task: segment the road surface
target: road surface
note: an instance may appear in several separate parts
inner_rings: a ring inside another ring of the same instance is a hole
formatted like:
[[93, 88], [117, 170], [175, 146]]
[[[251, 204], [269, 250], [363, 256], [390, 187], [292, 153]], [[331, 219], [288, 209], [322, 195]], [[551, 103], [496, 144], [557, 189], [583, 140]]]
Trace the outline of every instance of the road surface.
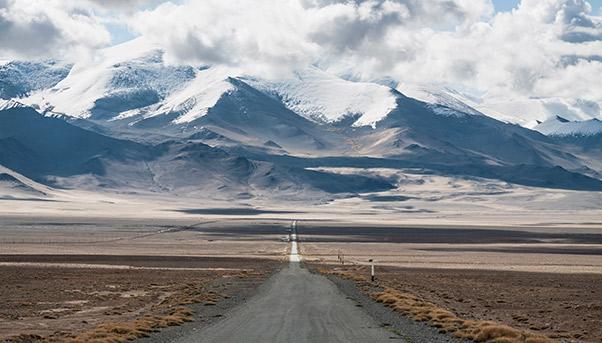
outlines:
[[293, 223], [290, 236], [291, 248], [289, 267], [280, 272], [269, 281], [256, 296], [228, 314], [226, 318], [189, 336], [181, 338], [175, 342], [185, 343], [210, 342], [214, 343], [263, 342], [286, 342], [290, 343], [319, 342], [362, 342], [390, 342], [396, 335], [382, 328], [350, 300], [340, 293], [336, 286], [325, 277], [310, 273], [300, 265], [301, 256], [297, 252], [296, 231], [296, 223]]

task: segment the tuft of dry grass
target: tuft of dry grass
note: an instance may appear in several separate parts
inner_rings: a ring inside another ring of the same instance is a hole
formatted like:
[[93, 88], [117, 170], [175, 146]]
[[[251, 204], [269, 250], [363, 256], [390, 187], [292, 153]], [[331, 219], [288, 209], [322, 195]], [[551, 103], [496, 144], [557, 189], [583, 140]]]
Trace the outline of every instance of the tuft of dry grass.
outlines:
[[[78, 333], [59, 332], [46, 337], [35, 335], [23, 335], [12, 337], [7, 341], [13, 343], [54, 342], [77, 343], [119, 343], [132, 341], [139, 338], [146, 337], [155, 332], [159, 332], [163, 328], [171, 326], [178, 326], [194, 320], [194, 311], [185, 305], [200, 303], [215, 305], [224, 296], [206, 288], [207, 281], [202, 280], [179, 285], [175, 285], [168, 290], [165, 297], [157, 303], [151, 305], [145, 309], [146, 314], [137, 318], [125, 318], [121, 321], [105, 322], [94, 327]], [[105, 313], [109, 315], [122, 313], [114, 309]]]
[[156, 332], [165, 327], [182, 325], [183, 323], [193, 321], [193, 311], [186, 307], [179, 307], [162, 316], [152, 316], [148, 315], [133, 321], [122, 323], [106, 323], [99, 325], [93, 329], [66, 339], [63, 341], [67, 343], [82, 343], [86, 342], [95, 343], [121, 343], [131, 341], [139, 338], [148, 337], [151, 333]]
[[376, 301], [382, 303], [396, 311], [417, 321], [423, 321], [445, 333], [451, 334], [459, 338], [468, 339], [480, 343], [553, 343], [554, 341], [547, 337], [507, 326], [496, 322], [477, 320], [468, 320], [460, 318], [452, 312], [442, 308], [435, 304], [424, 300], [410, 293], [400, 291], [390, 287], [384, 287], [382, 291], [370, 291], [368, 278], [349, 271], [331, 271], [319, 268], [318, 272], [331, 274], [354, 281]]

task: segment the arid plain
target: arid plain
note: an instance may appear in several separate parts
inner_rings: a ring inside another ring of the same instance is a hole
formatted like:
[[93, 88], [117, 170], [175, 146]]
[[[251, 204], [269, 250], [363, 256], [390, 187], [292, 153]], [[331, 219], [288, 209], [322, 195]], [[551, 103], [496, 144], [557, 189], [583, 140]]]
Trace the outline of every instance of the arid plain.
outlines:
[[[184, 198], [165, 199], [117, 194], [94, 194], [81, 191], [61, 191], [51, 201], [0, 199], [0, 268], [2, 272], [0, 338], [14, 342], [61, 341], [85, 341], [93, 337], [143, 337], [168, 326], [218, 320], [232, 307], [244, 301], [263, 281], [288, 264], [290, 224], [296, 219], [300, 253], [304, 262], [313, 267], [367, 277], [369, 260], [375, 260], [378, 285], [403, 290], [466, 319], [492, 321], [566, 342], [600, 342], [602, 310], [602, 215], [599, 195], [594, 192], [557, 191], [518, 187], [500, 191], [495, 184], [486, 191], [467, 181], [452, 184], [433, 177], [430, 191], [410, 185], [400, 194], [394, 193], [311, 202], [228, 202], [218, 199], [202, 201]], [[195, 310], [189, 314], [182, 307]]]

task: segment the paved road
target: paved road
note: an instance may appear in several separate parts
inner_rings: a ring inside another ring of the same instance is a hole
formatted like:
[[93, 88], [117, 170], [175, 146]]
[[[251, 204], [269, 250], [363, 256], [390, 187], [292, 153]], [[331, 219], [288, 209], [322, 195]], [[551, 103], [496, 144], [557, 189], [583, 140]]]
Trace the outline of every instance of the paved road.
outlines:
[[307, 342], [389, 342], [394, 335], [384, 330], [350, 300], [345, 298], [339, 291], [334, 284], [324, 277], [309, 273], [296, 262], [291, 262], [289, 267], [277, 274], [262, 291], [236, 310], [227, 315], [225, 319], [201, 330], [197, 334], [183, 338], [177, 341], [182, 343], [205, 342], [223, 343], [228, 342], [292, 342], [296, 343]]
[[334, 284], [325, 277], [313, 274], [301, 267], [296, 247], [296, 223], [292, 224], [290, 265], [265, 284], [259, 293], [237, 309], [227, 315], [225, 319], [201, 330], [196, 334], [182, 338], [176, 342], [184, 343], [209, 342], [215, 343], [260, 342], [290, 342], [294, 343], [311, 342], [359, 342], [363, 343], [374, 342], [390, 342], [395, 335], [383, 329], [350, 300], [343, 296]]

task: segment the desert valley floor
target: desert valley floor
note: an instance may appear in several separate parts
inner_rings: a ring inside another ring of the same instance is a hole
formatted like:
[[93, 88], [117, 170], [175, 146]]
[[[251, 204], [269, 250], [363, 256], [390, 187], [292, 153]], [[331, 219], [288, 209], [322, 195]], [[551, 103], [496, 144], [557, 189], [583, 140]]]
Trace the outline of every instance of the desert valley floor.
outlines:
[[[436, 211], [392, 212], [392, 206], [423, 207], [414, 200], [398, 201], [384, 196], [369, 212], [348, 214], [361, 199], [345, 199], [322, 205], [277, 206], [229, 206], [219, 201], [209, 201], [197, 206], [186, 206], [185, 199], [164, 203], [152, 200], [142, 203], [124, 195], [110, 195], [85, 202], [68, 201], [68, 194], [59, 201], [0, 200], [5, 206], [0, 221], [0, 252], [1, 286], [0, 338], [10, 342], [65, 341], [89, 341], [123, 332], [123, 337], [186, 342], [189, 334], [236, 321], [246, 303], [269, 303], [267, 288], [284, 289], [279, 283], [289, 268], [291, 226], [295, 223], [303, 270], [312, 271], [308, 276], [291, 275], [285, 280], [305, 280], [309, 275], [324, 274], [329, 279], [320, 279], [325, 292], [339, 293], [342, 308], [356, 306], [359, 318], [368, 318], [386, 331], [386, 335], [410, 339], [414, 324], [400, 324], [403, 316], [391, 317], [391, 310], [384, 307], [374, 309], [369, 286], [363, 285], [369, 272], [368, 259], [376, 260], [378, 287], [402, 291], [469, 321], [490, 321], [562, 342], [600, 342], [602, 322], [602, 229], [599, 210], [559, 209], [538, 214], [532, 209], [496, 213], [495, 208], [513, 206], [511, 200], [488, 200], [485, 195], [465, 194], [465, 201], [489, 210], [454, 218], [445, 214], [445, 205], [435, 203]], [[529, 197], [550, 203], [556, 198], [574, 197], [578, 201], [596, 200], [594, 194], [563, 191], [544, 196], [526, 188]], [[453, 341], [454, 330], [442, 335], [425, 324], [413, 341]], [[126, 329], [140, 324], [141, 317], [150, 329]], [[296, 340], [307, 342], [300, 326]], [[28, 215], [27, 209], [35, 209], [37, 215]], [[94, 216], [77, 215], [92, 212]]]

